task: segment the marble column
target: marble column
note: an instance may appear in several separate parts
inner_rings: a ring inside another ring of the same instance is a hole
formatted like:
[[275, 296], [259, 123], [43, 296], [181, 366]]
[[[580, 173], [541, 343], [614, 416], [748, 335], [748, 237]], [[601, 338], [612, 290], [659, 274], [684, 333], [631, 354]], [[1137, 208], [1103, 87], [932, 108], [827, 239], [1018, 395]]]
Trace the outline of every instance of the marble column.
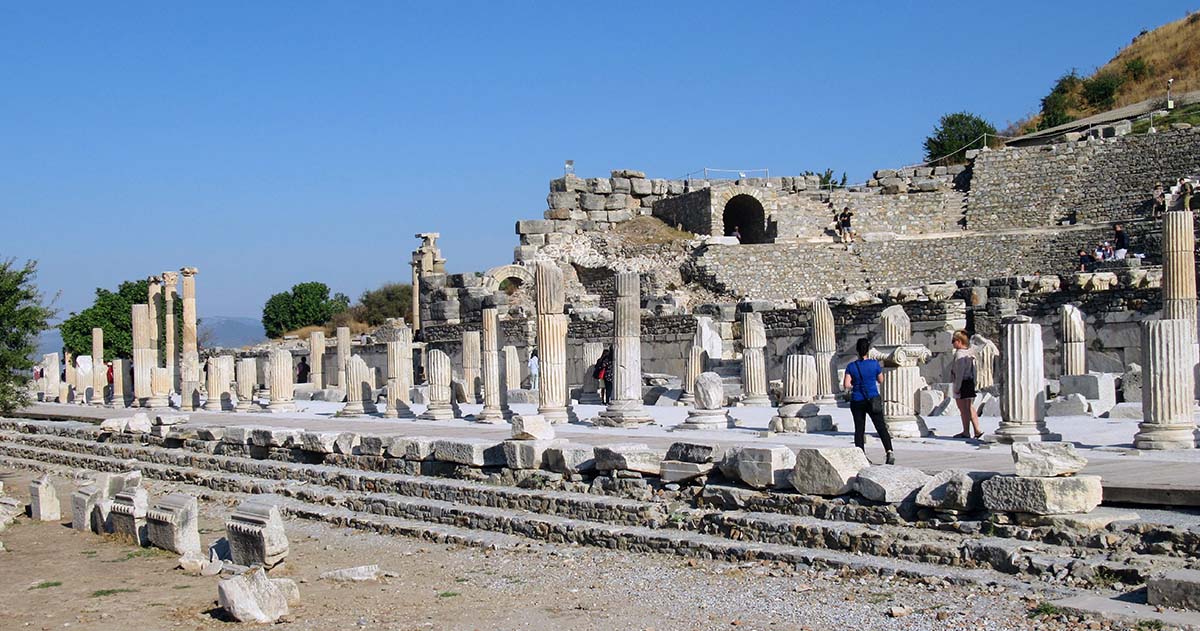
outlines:
[[911, 339], [911, 320], [901, 305], [893, 305], [883, 310], [880, 315], [880, 346], [898, 346], [908, 344]]
[[151, 346], [150, 313], [148, 305], [135, 303], [132, 307], [132, 348], [134, 375], [133, 383], [136, 406], [146, 406], [151, 396], [151, 386], [150, 382], [152, 369], [156, 364], [153, 349]]
[[561, 269], [551, 261], [539, 261], [535, 267], [535, 286], [537, 313], [537, 342], [539, 354], [539, 413], [554, 424], [566, 423], [574, 420], [574, 413], [569, 404], [566, 374], [566, 340], [569, 317], [563, 314], [565, 303], [565, 288]]
[[89, 400], [90, 404], [101, 406], [106, 403], [107, 374], [107, 368], [104, 361], [104, 335], [103, 328], [92, 328], [92, 357], [91, 388], [92, 394]]
[[60, 401], [60, 385], [62, 380], [60, 359], [59, 353], [51, 353], [43, 355], [44, 393], [43, 400], [51, 402], [61, 402], [65, 403], [67, 401]]
[[347, 364], [351, 355], [351, 335], [349, 327], [337, 327], [336, 332], [337, 348], [336, 352], [338, 376], [338, 387], [346, 390], [348, 395]]
[[1045, 422], [1045, 393], [1043, 355], [1043, 341], [1041, 327], [1028, 316], [1009, 316], [1002, 322], [1002, 353], [1004, 363], [1001, 398], [1001, 423], [993, 439], [1002, 443], [1050, 441], [1061, 441], [1061, 435], [1050, 433]]
[[270, 367], [269, 390], [269, 401], [267, 408], [270, 412], [277, 413], [291, 412], [296, 410], [294, 399], [294, 361], [290, 350], [276, 348], [268, 353]]
[[127, 360], [117, 358], [112, 361], [113, 367], [113, 381], [111, 393], [111, 401], [110, 406], [116, 408], [124, 408], [129, 407], [133, 399], [132, 385], [129, 374], [129, 366]]
[[480, 387], [481, 355], [481, 336], [479, 331], [463, 331], [462, 336], [462, 374], [467, 403], [473, 404], [478, 403], [479, 399], [478, 395]]
[[816, 364], [816, 401], [823, 403], [831, 403], [835, 401], [834, 394], [838, 386], [836, 382], [833, 360], [836, 352], [836, 340], [833, 316], [827, 300], [823, 298], [816, 298], [812, 304], [812, 329], [810, 344]]
[[717, 430], [735, 427], [733, 420], [729, 415], [725, 405], [724, 383], [720, 375], [712, 372], [703, 372], [693, 383], [694, 401], [684, 422], [674, 427], [673, 431], [694, 430]]
[[181, 410], [192, 410], [199, 406], [200, 370], [197, 337], [197, 312], [195, 286], [195, 277], [199, 270], [192, 267], [181, 268], [183, 322], [182, 327], [182, 353], [180, 367]]
[[976, 361], [976, 388], [978, 392], [990, 391], [995, 389], [996, 384], [995, 373], [996, 362], [999, 357], [999, 350], [995, 343], [983, 336], [977, 334], [971, 337], [970, 344], [975, 353]]
[[503, 384], [502, 389], [506, 399], [509, 390], [517, 390], [521, 389], [521, 363], [518, 351], [516, 347], [512, 345], [506, 345], [501, 350], [503, 370]]
[[254, 392], [257, 384], [257, 360], [253, 357], [245, 357], [237, 360], [235, 377], [237, 402], [236, 410], [240, 412], [250, 411], [255, 408]]
[[678, 403], [685, 405], [689, 405], [695, 402], [694, 394], [696, 379], [707, 370], [707, 356], [705, 350], [700, 346], [693, 345], [689, 349], [689, 353], [686, 360], [685, 371], [681, 384], [681, 395]]
[[176, 349], [176, 330], [174, 310], [174, 299], [176, 294], [178, 281], [178, 272], [166, 271], [161, 274], [163, 282], [164, 323], [163, 332], [164, 366], [167, 370], [171, 393], [179, 391], [178, 372], [177, 365], [178, 357]]
[[169, 407], [171, 386], [169, 374], [166, 368], [162, 366], [155, 366], [151, 368], [151, 377], [150, 381], [151, 395], [146, 404], [147, 407], [154, 408], [164, 408]]
[[900, 304], [883, 309], [880, 316], [880, 344], [871, 355], [883, 364], [882, 381], [879, 386], [885, 420], [892, 438], [914, 438], [928, 435], [929, 431], [922, 418], [917, 415], [917, 394], [923, 383], [919, 367], [931, 357], [931, 351], [925, 346], [911, 343], [911, 320]]
[[397, 339], [387, 343], [387, 408], [383, 415], [389, 418], [402, 418], [411, 419], [415, 417], [410, 407], [411, 403], [410, 394], [412, 383], [412, 351], [411, 330], [406, 326], [401, 326], [397, 332]]
[[454, 409], [452, 403], [451, 379], [452, 373], [450, 358], [444, 352], [435, 349], [427, 352], [428, 368], [427, 372], [428, 380], [428, 405], [426, 410], [419, 418], [430, 420], [449, 420], [455, 418]]
[[64, 350], [64, 365], [65, 379], [62, 390], [66, 394], [60, 397], [63, 402], [74, 403], [79, 395], [78, 380], [78, 373], [73, 355], [70, 351]]
[[325, 385], [323, 373], [323, 360], [326, 346], [325, 335], [324, 331], [315, 331], [310, 333], [309, 344], [310, 351], [309, 356], [310, 371], [309, 380], [316, 389], [323, 389]]
[[414, 332], [420, 329], [421, 324], [420, 317], [420, 288], [421, 266], [421, 258], [419, 252], [414, 250], [412, 259], [410, 263], [412, 269], [411, 288], [411, 325]]
[[791, 432], [830, 431], [834, 429], [831, 415], [819, 415], [819, 408], [814, 402], [817, 397], [818, 370], [815, 357], [811, 355], [790, 354], [785, 357], [783, 387], [781, 401], [777, 415], [771, 419], [769, 430], [779, 432]]
[[1084, 318], [1082, 312], [1073, 305], [1067, 304], [1060, 307], [1060, 339], [1061, 349], [1062, 375], [1087, 375], [1085, 354], [1086, 334]]
[[351, 416], [376, 413], [377, 409], [374, 402], [374, 372], [359, 355], [352, 355], [346, 363], [346, 404], [339, 414], [341, 416]]
[[233, 380], [234, 366], [234, 358], [230, 356], [218, 356], [207, 359], [207, 370], [206, 381], [207, 397], [202, 409], [208, 411], [234, 411], [233, 394], [230, 385]]
[[742, 321], [743, 351], [742, 376], [744, 395], [741, 403], [747, 406], [770, 406], [767, 390], [765, 359], [766, 336], [760, 312], [742, 312]]
[[620, 272], [615, 276], [616, 296], [614, 315], [613, 361], [614, 379], [614, 390], [607, 407], [596, 420], [598, 424], [627, 427], [652, 423], [653, 419], [644, 408], [642, 396], [640, 278], [637, 272]]
[[604, 346], [601, 342], [584, 342], [582, 346], [582, 353], [581, 362], [583, 369], [582, 382], [579, 399], [579, 404], [602, 404], [599, 394], [600, 380], [594, 377], [595, 366], [603, 352]]
[[1142, 322], [1142, 398], [1143, 419], [1134, 438], [1134, 447], [1140, 449], [1192, 449], [1196, 445], [1193, 396], [1195, 388], [1193, 366], [1193, 323], [1185, 318]]
[[482, 422], [501, 422], [510, 418], [512, 414], [507, 405], [507, 397], [502, 394], [501, 374], [499, 356], [499, 326], [498, 307], [493, 297], [485, 298], [482, 313], [482, 374], [483, 408], [475, 419]]
[[161, 365], [159, 354], [160, 350], [160, 338], [158, 318], [162, 312], [160, 306], [163, 300], [162, 291], [162, 279], [157, 276], [152, 276], [147, 279], [148, 283], [148, 298], [147, 302], [150, 333], [150, 347], [153, 351], [154, 364], [151, 368]]
[[1162, 260], [1163, 267], [1162, 274], [1163, 320], [1180, 319], [1188, 320], [1192, 325], [1192, 333], [1194, 338], [1197, 318], [1197, 299], [1195, 265], [1194, 212], [1181, 209], [1166, 212], [1163, 217]]

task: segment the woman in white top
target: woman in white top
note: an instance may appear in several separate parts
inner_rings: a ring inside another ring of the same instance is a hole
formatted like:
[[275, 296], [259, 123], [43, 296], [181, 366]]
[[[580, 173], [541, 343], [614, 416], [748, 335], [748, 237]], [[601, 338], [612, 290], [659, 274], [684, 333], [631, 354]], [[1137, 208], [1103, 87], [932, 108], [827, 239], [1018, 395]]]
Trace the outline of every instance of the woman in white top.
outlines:
[[955, 350], [954, 359], [951, 365], [951, 380], [953, 384], [953, 395], [961, 416], [963, 431], [954, 438], [970, 438], [972, 430], [975, 439], [981, 438], [983, 434], [979, 426], [978, 416], [974, 404], [976, 393], [976, 371], [974, 351], [969, 347], [969, 337], [965, 330], [958, 330], [953, 334], [952, 345]]

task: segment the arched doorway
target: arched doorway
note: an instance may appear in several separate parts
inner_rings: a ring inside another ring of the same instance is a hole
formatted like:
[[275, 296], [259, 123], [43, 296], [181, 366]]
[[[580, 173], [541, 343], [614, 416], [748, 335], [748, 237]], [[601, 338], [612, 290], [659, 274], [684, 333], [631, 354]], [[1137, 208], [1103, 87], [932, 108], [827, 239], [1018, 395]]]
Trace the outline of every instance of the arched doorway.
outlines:
[[726, 204], [723, 211], [724, 236], [733, 236], [736, 230], [740, 235], [740, 243], [766, 243], [766, 229], [765, 212], [761, 203], [754, 197], [748, 194], [739, 194], [732, 197]]

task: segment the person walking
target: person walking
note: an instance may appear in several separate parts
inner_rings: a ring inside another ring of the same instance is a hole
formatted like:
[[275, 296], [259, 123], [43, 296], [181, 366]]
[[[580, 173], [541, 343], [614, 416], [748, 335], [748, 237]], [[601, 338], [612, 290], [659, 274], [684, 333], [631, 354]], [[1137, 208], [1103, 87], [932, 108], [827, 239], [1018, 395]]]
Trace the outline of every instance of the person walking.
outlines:
[[841, 234], [842, 242], [848, 244], [853, 243], [852, 218], [854, 214], [851, 210], [849, 206], [845, 206], [839, 216], [839, 226]]
[[971, 438], [980, 439], [983, 434], [979, 426], [978, 416], [974, 404], [976, 393], [976, 357], [969, 344], [969, 336], [965, 330], [956, 330], [952, 337], [952, 345], [954, 349], [954, 358], [951, 364], [951, 377], [953, 395], [961, 417], [963, 431], [953, 438]]
[[297, 367], [297, 383], [308, 383], [310, 375], [311, 369], [305, 358], [302, 356]]
[[540, 361], [536, 350], [531, 350], [529, 358], [527, 362], [527, 366], [530, 380], [530, 390], [539, 390], [539, 373]]
[[600, 390], [600, 394], [601, 402], [606, 405], [610, 403], [613, 390], [613, 379], [612, 352], [611, 348], [606, 348], [598, 359], [593, 372], [593, 377], [597, 379]]
[[847, 365], [842, 387], [844, 392], [849, 392], [850, 406], [854, 422], [854, 444], [865, 452], [865, 418], [869, 415], [886, 453], [886, 464], [895, 464], [891, 438], [884, 419], [882, 401], [877, 385], [882, 382], [882, 368], [878, 360], [866, 358], [872, 346], [867, 338], [860, 338], [855, 345], [858, 359]]

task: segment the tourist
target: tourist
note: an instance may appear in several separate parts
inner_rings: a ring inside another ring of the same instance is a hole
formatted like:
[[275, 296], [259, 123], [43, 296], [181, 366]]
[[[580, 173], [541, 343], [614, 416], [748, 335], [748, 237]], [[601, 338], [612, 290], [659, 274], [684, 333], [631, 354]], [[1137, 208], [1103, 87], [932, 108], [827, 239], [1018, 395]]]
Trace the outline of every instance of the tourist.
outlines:
[[597, 379], [600, 390], [600, 394], [601, 402], [606, 405], [610, 403], [612, 394], [613, 375], [612, 358], [612, 351], [610, 347], [603, 351], [596, 364], [593, 373], [593, 377]]
[[1152, 217], [1156, 219], [1161, 217], [1166, 208], [1165, 191], [1163, 184], [1160, 182], [1155, 184], [1152, 194]]
[[838, 218], [840, 233], [843, 243], [853, 243], [852, 218], [854, 214], [851, 210], [849, 206], [845, 206]]
[[1185, 179], [1181, 178], [1179, 181], [1179, 193], [1182, 197], [1184, 210], [1191, 211], [1191, 204], [1194, 191], [1192, 183]]
[[1129, 245], [1128, 239], [1128, 235], [1124, 230], [1122, 224], [1115, 224], [1114, 229], [1115, 257], [1118, 260], [1123, 260], [1127, 257]]
[[877, 385], [882, 382], [882, 368], [877, 360], [867, 358], [871, 345], [867, 338], [860, 338], [856, 344], [858, 359], [847, 365], [842, 387], [844, 392], [849, 392], [850, 406], [854, 422], [854, 445], [865, 452], [865, 418], [869, 415], [886, 453], [886, 464], [895, 464], [891, 438], [884, 419], [882, 401]]
[[1079, 252], [1079, 272], [1086, 272], [1094, 261], [1093, 257], [1086, 250], [1082, 249]]
[[974, 351], [970, 348], [968, 333], [961, 329], [954, 332], [951, 344], [954, 349], [954, 358], [951, 365], [951, 377], [953, 397], [960, 413], [963, 430], [953, 438], [971, 438], [980, 439], [982, 435], [974, 402], [976, 395], [976, 361]]
[[297, 367], [297, 383], [309, 383], [310, 367], [305, 358], [302, 356]]
[[735, 226], [731, 235], [741, 244], [742, 236], [740, 232], [740, 226]]
[[529, 374], [530, 384], [530, 390], [537, 390], [539, 387], [539, 358], [536, 350], [531, 350], [529, 358], [527, 362], [527, 366]]

